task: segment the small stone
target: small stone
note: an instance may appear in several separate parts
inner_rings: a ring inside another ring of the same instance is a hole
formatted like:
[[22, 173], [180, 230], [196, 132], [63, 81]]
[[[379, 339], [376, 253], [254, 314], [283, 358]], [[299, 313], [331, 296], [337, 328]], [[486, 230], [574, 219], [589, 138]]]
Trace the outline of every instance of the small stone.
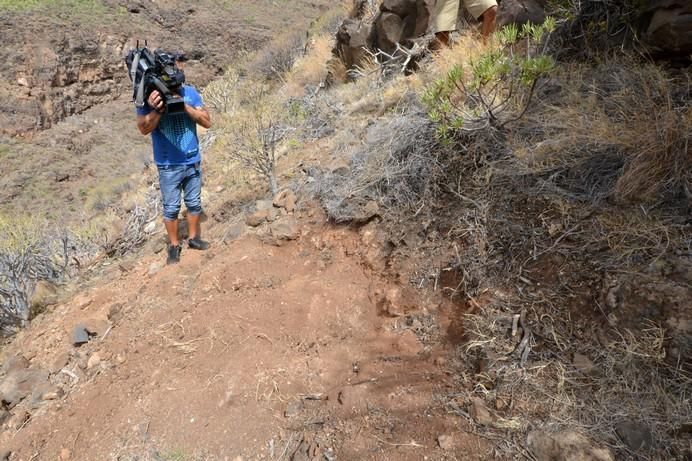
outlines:
[[482, 400], [479, 398], [471, 398], [471, 415], [476, 422], [481, 425], [489, 425], [493, 423], [493, 419], [489, 411]]
[[273, 204], [272, 200], [259, 200], [255, 202], [255, 209], [259, 211], [260, 210], [270, 210], [273, 208]]
[[123, 316], [122, 312], [122, 308], [123, 308], [122, 304], [114, 304], [109, 307], [109, 311], [107, 317], [111, 322], [116, 323], [121, 320]]
[[120, 262], [118, 266], [118, 267], [122, 273], [127, 273], [133, 270], [135, 266], [135, 263], [131, 261], [126, 261], [128, 262]]
[[503, 411], [504, 410], [508, 407], [508, 403], [503, 398], [497, 397], [495, 401], [495, 409], [499, 411]]
[[277, 221], [270, 226], [271, 235], [275, 240], [277, 244], [281, 241], [292, 240], [297, 239], [299, 234], [297, 222], [293, 218], [287, 217], [288, 218], [283, 218]]
[[615, 461], [609, 450], [598, 447], [593, 442], [577, 432], [567, 430], [556, 433], [550, 433], [539, 431], [533, 431], [528, 434], [527, 439], [527, 446], [537, 461], [550, 461], [559, 460], [582, 461]]
[[291, 212], [295, 210], [296, 204], [297, 199], [295, 194], [291, 189], [287, 189], [280, 192], [274, 197], [273, 201], [273, 205], [278, 208], [284, 208], [287, 212]]
[[452, 450], [454, 447], [454, 439], [452, 436], [448, 435], [440, 435], [437, 439], [439, 445], [442, 450]]
[[9, 450], [0, 450], [0, 461], [9, 461], [10, 457], [12, 454], [13, 453]]
[[14, 408], [17, 405], [24, 399], [29, 396], [37, 389], [48, 384], [49, 375], [46, 371], [35, 369], [28, 369], [24, 370], [18, 370], [8, 375], [0, 383], [0, 393], [3, 402], [8, 409]]
[[58, 390], [44, 393], [42, 396], [42, 400], [47, 401], [56, 400], [60, 399], [63, 395], [62, 391]]
[[616, 433], [625, 445], [627, 445], [631, 450], [636, 451], [652, 447], [653, 443], [653, 437], [651, 431], [647, 425], [637, 422], [628, 420], [618, 423], [615, 427]]
[[151, 234], [155, 232], [157, 225], [156, 221], [152, 221], [145, 225], [144, 229], [143, 229], [146, 234]]
[[349, 164], [345, 160], [341, 158], [336, 158], [329, 166], [329, 170], [331, 174], [339, 176], [344, 176], [349, 173], [351, 169]]
[[11, 416], [8, 422], [9, 429], [18, 430], [23, 427], [25, 423], [30, 419], [30, 414], [26, 410], [22, 409]]
[[254, 212], [250, 214], [246, 217], [246, 224], [251, 227], [256, 227], [267, 221], [270, 215], [269, 209], [262, 209]]
[[52, 374], [56, 374], [60, 372], [69, 362], [70, 356], [68, 352], [65, 351], [58, 354], [55, 358], [51, 364], [48, 371]]
[[36, 285], [33, 294], [30, 299], [30, 304], [34, 310], [40, 310], [50, 305], [55, 305], [58, 301], [57, 288], [55, 284], [41, 279]]
[[[238, 239], [244, 235], [246, 231], [246, 227], [241, 223], [235, 223], [237, 224], [230, 225], [227, 229], [224, 234], [223, 241], [226, 242], [230, 242]], [[213, 252], [208, 254], [214, 254]]]
[[365, 206], [363, 210], [364, 214], [369, 218], [376, 216], [379, 214], [379, 206], [377, 202], [375, 201], [369, 201]]
[[60, 460], [63, 461], [67, 461], [71, 459], [72, 458], [72, 454], [71, 450], [67, 448], [63, 448], [60, 453]]
[[443, 367], [447, 366], [447, 359], [443, 357], [436, 357], [434, 360], [434, 364], [439, 367]]
[[73, 299], [73, 305], [77, 307], [78, 309], [83, 310], [85, 309], [92, 304], [93, 300], [92, 298], [84, 294], [79, 295]]
[[152, 263], [149, 267], [148, 274], [150, 277], [158, 273], [163, 267], [163, 263], [159, 261], [157, 261]]
[[573, 364], [574, 368], [585, 375], [592, 375], [596, 370], [594, 363], [586, 356], [582, 354], [575, 353], [573, 359]]
[[284, 412], [284, 416], [287, 418], [291, 418], [297, 416], [303, 410], [304, 404], [302, 400], [299, 400], [292, 402], [289, 404]]
[[75, 346], [79, 346], [88, 342], [89, 340], [89, 334], [86, 327], [82, 324], [78, 324], [80, 325], [75, 326], [72, 333], [72, 344]]
[[8, 359], [2, 366], [2, 371], [7, 374], [15, 371], [22, 370], [29, 368], [30, 364], [29, 360], [22, 355], [18, 355]]
[[123, 356], [118, 354], [115, 359], [116, 363], [120, 364], [121, 365], [125, 363], [126, 361], [126, 360]]
[[101, 358], [99, 354], [97, 353], [93, 353], [89, 358], [87, 362], [87, 369], [93, 369], [93, 368], [98, 366], [101, 362]]
[[224, 191], [225, 189], [225, 187], [221, 185], [219, 185], [215, 187], [214, 190], [215, 193], [220, 193]]

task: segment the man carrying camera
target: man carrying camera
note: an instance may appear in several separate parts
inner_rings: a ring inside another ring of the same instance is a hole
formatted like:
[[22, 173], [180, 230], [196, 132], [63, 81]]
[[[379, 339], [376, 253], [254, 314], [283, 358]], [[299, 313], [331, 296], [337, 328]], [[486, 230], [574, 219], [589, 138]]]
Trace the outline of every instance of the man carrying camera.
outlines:
[[[207, 129], [211, 127], [211, 119], [198, 91], [191, 85], [183, 84], [173, 91], [174, 96], [179, 96], [184, 102], [184, 110], [172, 113], [166, 110], [166, 102], [160, 91], [153, 90], [142, 107], [137, 107], [137, 127], [143, 135], [152, 134], [154, 159], [158, 169], [160, 188], [162, 195], [164, 223], [170, 242], [168, 247], [167, 264], [179, 263], [182, 247], [178, 235], [178, 217], [181, 206], [181, 195], [183, 196], [187, 210], [187, 221], [189, 232], [188, 245], [191, 249], [206, 250], [210, 245], [200, 238], [201, 192], [201, 161], [197, 133], [197, 124]], [[180, 65], [185, 60], [184, 55], [176, 55], [176, 64]]]

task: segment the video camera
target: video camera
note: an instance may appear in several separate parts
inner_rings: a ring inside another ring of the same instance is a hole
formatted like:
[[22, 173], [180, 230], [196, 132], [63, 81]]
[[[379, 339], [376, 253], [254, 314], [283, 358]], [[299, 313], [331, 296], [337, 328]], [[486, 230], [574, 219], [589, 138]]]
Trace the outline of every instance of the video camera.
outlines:
[[136, 107], [144, 107], [149, 96], [154, 90], [158, 90], [162, 97], [166, 114], [184, 112], [184, 99], [174, 94], [185, 81], [185, 76], [183, 72], [176, 64], [176, 55], [159, 50], [150, 51], [145, 43], [145, 47], [140, 47], [138, 41], [136, 47], [130, 51], [125, 59], [133, 86], [133, 97]]

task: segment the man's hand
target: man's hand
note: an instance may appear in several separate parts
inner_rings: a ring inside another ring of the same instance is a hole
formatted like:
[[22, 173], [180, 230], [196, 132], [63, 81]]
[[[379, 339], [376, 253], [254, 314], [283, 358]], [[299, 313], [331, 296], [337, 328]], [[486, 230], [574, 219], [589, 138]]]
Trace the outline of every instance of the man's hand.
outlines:
[[188, 115], [198, 124], [207, 129], [211, 128], [211, 119], [209, 114], [206, 108], [202, 107], [198, 108], [193, 107], [185, 103], [185, 110]]
[[147, 100], [148, 105], [154, 110], [145, 115], [139, 115], [137, 118], [137, 125], [140, 132], [144, 135], [150, 134], [158, 125], [161, 119], [163, 113], [164, 103], [163, 99], [158, 91], [154, 89]]
[[164, 102], [159, 91], [155, 90], [154, 89], [148, 98], [148, 105], [158, 112], [162, 112], [164, 106]]

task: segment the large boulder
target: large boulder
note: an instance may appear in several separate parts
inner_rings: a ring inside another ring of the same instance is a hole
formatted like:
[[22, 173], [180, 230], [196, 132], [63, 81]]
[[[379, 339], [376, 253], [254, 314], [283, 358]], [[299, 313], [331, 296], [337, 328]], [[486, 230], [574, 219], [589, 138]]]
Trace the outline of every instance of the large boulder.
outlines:
[[373, 25], [367, 22], [349, 18], [343, 21], [336, 35], [336, 44], [333, 52], [341, 59], [347, 68], [351, 68], [362, 63], [367, 54], [365, 50], [372, 47], [373, 41]]
[[401, 42], [404, 30], [404, 25], [401, 17], [391, 12], [383, 12], [379, 16], [375, 24], [376, 36], [376, 44], [378, 48], [387, 52], [390, 52], [396, 48], [396, 44]]
[[516, 24], [520, 26], [527, 23], [542, 24], [546, 17], [543, 0], [503, 0], [498, 7], [497, 20], [497, 25], [499, 29], [510, 24]]
[[434, 8], [434, 1], [430, 0], [384, 0], [380, 7], [380, 12], [375, 20], [375, 42], [377, 47], [387, 52], [394, 50], [398, 42], [406, 45], [412, 40], [426, 33]]
[[651, 0], [646, 10], [646, 16], [650, 18], [645, 33], [645, 39], [657, 52], [669, 55], [686, 57], [692, 54], [692, 3], [688, 0]]
[[372, 50], [379, 49], [390, 53], [396, 48], [396, 44], [410, 45], [411, 40], [421, 36], [427, 32], [434, 7], [434, 0], [385, 0], [380, 6], [380, 10], [374, 20], [365, 18], [357, 12], [362, 8], [356, 7], [356, 12], [343, 21], [336, 35], [336, 44], [333, 52], [343, 63], [347, 70], [362, 64], [368, 56], [366, 49]]

